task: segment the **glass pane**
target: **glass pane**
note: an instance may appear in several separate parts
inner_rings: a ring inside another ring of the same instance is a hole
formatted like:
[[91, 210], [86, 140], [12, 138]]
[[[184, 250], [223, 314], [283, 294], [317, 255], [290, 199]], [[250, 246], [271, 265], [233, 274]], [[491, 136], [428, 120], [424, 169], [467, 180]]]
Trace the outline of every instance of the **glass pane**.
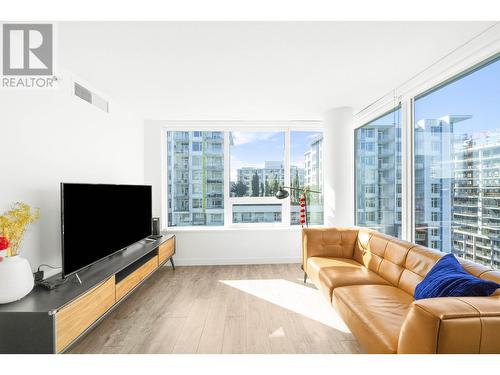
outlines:
[[281, 204], [233, 204], [233, 223], [281, 223], [282, 219], [281, 214], [282, 211]]
[[414, 161], [415, 173], [415, 237], [417, 243], [446, 252], [451, 252], [461, 257], [500, 269], [500, 78], [500, 61], [497, 60], [416, 100], [415, 105], [415, 134], [414, 139], [415, 157]]
[[196, 132], [168, 131], [167, 136], [168, 205], [168, 226], [210, 225], [215, 226], [224, 225], [224, 137], [223, 132]]
[[[306, 187], [313, 191], [323, 192], [323, 134], [320, 132], [292, 131], [290, 134], [290, 186], [293, 188], [302, 188]], [[306, 194], [307, 210], [307, 218], [310, 225], [323, 225], [323, 195], [310, 192]], [[299, 199], [302, 192], [295, 190], [290, 190], [291, 208], [291, 224], [296, 225], [300, 224]]]
[[400, 109], [397, 109], [355, 130], [356, 175], [356, 225], [370, 227], [390, 235], [401, 237], [401, 142]]
[[274, 196], [280, 186], [284, 186], [284, 132], [242, 132], [236, 131], [230, 133], [230, 195], [233, 197], [267, 197]]

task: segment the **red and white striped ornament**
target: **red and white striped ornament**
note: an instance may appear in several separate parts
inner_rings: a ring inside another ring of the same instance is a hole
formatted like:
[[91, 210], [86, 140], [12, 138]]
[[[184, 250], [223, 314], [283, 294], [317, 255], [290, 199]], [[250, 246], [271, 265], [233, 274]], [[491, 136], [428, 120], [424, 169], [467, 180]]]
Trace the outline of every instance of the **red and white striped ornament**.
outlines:
[[306, 221], [306, 213], [305, 202], [305, 198], [304, 194], [301, 194], [300, 199], [300, 223], [303, 228]]

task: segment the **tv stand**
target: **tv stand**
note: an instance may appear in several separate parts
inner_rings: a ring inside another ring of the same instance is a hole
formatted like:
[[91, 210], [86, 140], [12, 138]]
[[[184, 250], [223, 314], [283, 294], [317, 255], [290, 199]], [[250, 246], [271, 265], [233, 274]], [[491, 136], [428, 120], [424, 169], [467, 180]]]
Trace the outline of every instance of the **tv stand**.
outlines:
[[[84, 283], [77, 283], [74, 279], [65, 281], [50, 291], [39, 285], [35, 286], [34, 290], [21, 300], [7, 304], [0, 305], [0, 353], [61, 353], [66, 351], [89, 331], [97, 325], [147, 279], [169, 260], [174, 268], [173, 256], [175, 252], [175, 235], [164, 235], [154, 242], [144, 241], [133, 245], [125, 250], [95, 264], [91, 267], [79, 272], [79, 276], [83, 279]], [[47, 284], [56, 283], [62, 278], [59, 274], [46, 280]]]

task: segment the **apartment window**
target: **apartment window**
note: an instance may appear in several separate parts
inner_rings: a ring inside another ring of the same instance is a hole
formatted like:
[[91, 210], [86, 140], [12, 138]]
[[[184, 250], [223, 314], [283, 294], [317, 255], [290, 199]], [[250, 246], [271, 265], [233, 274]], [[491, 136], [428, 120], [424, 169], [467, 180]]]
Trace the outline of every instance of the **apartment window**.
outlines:
[[[319, 225], [323, 224], [323, 162], [322, 158], [323, 140], [323, 136], [322, 132], [290, 131], [290, 181], [287, 186], [297, 189], [306, 187], [310, 190], [320, 192], [320, 194], [310, 192], [306, 194], [308, 223], [312, 225]], [[299, 201], [301, 193], [297, 190], [290, 190], [291, 214], [290, 220], [292, 225], [296, 225], [300, 224], [300, 210]]]
[[[386, 233], [397, 237], [401, 237], [401, 223], [396, 213], [398, 205], [396, 197], [397, 187], [401, 185], [401, 159], [395, 156], [400, 150], [397, 145], [401, 143], [400, 107], [382, 116], [359, 128], [355, 132], [355, 149], [356, 169], [355, 173], [356, 183], [356, 197], [357, 207], [356, 224], [360, 226], [369, 226]], [[372, 142], [376, 144], [377, 156], [367, 155], [367, 151], [361, 148], [361, 143], [366, 142], [366, 138], [373, 136], [377, 133], [377, 138]], [[365, 204], [372, 195], [376, 195], [377, 200], [382, 203], [377, 206], [375, 212], [372, 207]], [[372, 175], [376, 176], [376, 181], [367, 178]]]
[[365, 214], [365, 218], [366, 222], [374, 222], [375, 220], [375, 212], [366, 212]]
[[193, 170], [191, 171], [192, 175], [192, 179], [196, 181], [201, 180], [202, 176], [202, 171], [200, 170]]
[[200, 142], [192, 142], [192, 149], [194, 152], [201, 151], [202, 151], [202, 143]]
[[[214, 141], [213, 136], [214, 132], [207, 132], [195, 131], [191, 132], [169, 131], [166, 134], [168, 158], [169, 162], [167, 167], [168, 175], [168, 227], [181, 226], [208, 225], [218, 226], [224, 224], [224, 207], [222, 203], [223, 191], [223, 180], [208, 179], [209, 173], [218, 173], [222, 176], [224, 171], [223, 156], [223, 133], [217, 132], [222, 136]], [[215, 143], [221, 144], [220, 152], [216, 153], [209, 153], [204, 151], [205, 146]], [[217, 204], [212, 203], [218, 198]], [[188, 204], [191, 199], [191, 208]]]
[[440, 198], [431, 198], [431, 207], [434, 208], [439, 208], [440, 206]]
[[367, 198], [365, 201], [365, 207], [368, 208], [375, 208], [376, 206], [376, 202], [375, 198]]
[[433, 222], [437, 222], [441, 221], [441, 217], [440, 212], [436, 212], [434, 211], [432, 212], [431, 213], [431, 221]]
[[[491, 246], [472, 246], [473, 238], [490, 243], [500, 235], [497, 214], [500, 192], [495, 187], [497, 182], [488, 174], [500, 168], [500, 84], [500, 60], [493, 60], [415, 99], [414, 137], [415, 161], [419, 158], [423, 162], [415, 165], [415, 175], [419, 174], [423, 177], [424, 189], [415, 192], [415, 232], [427, 230], [430, 221], [438, 228], [431, 229], [432, 239], [426, 238], [419, 243], [447, 252], [451, 252], [459, 256], [465, 253], [471, 253], [476, 261], [500, 269], [500, 249], [491, 251]], [[425, 152], [428, 144], [432, 145], [431, 152]], [[439, 194], [439, 198], [428, 195]], [[464, 242], [463, 238], [471, 238]], [[439, 212], [432, 211], [439, 208]]]
[[375, 194], [375, 185], [373, 184], [366, 184], [364, 188], [365, 194]]
[[434, 194], [439, 194], [441, 191], [441, 184], [439, 183], [431, 183], [431, 193]]
[[195, 155], [193, 155], [191, 159], [191, 165], [188, 167], [201, 167], [201, 156]]

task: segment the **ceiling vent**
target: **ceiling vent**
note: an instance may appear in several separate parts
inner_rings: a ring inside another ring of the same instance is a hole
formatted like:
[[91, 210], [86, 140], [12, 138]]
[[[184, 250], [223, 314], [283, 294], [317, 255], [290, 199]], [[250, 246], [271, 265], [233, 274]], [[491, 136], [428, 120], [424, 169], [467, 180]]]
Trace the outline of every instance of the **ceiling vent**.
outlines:
[[75, 82], [74, 83], [74, 95], [80, 98], [97, 107], [105, 112], [109, 113], [109, 102], [104, 99], [81, 85]]

